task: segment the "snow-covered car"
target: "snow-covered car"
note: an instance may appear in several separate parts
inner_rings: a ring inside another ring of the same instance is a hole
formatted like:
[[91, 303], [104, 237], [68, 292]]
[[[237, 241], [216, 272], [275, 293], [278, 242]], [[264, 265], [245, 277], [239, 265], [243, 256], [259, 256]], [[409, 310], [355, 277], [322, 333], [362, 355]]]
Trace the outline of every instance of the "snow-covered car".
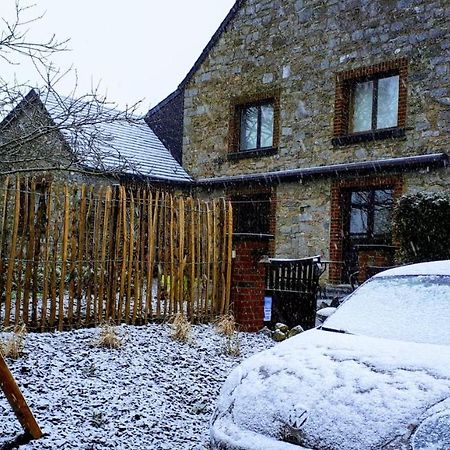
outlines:
[[405, 266], [379, 273], [357, 289], [321, 327], [307, 331], [250, 358], [233, 370], [222, 388], [211, 422], [211, 444], [213, 449], [280, 450], [298, 449], [349, 450], [379, 449], [388, 450], [450, 450], [450, 260]]

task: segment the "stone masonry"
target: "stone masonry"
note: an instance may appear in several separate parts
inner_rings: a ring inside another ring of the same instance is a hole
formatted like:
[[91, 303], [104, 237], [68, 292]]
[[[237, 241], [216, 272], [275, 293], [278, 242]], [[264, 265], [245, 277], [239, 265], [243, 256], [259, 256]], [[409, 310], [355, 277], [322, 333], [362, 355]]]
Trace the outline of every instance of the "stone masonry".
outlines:
[[[246, 174], [432, 153], [448, 151], [450, 140], [450, 42], [448, 38], [450, 8], [447, 1], [403, 0], [394, 1], [336, 0], [246, 0], [198, 70], [193, 75], [185, 89], [184, 141], [183, 154], [184, 167], [194, 176], [199, 178]], [[400, 59], [406, 59], [408, 67], [405, 136], [341, 146], [332, 145], [337, 73]], [[277, 188], [275, 255], [285, 257], [295, 257], [319, 254], [328, 259], [330, 240], [330, 179], [279, 184]], [[230, 114], [235, 98], [252, 97], [266, 92], [279, 94], [280, 112], [277, 153], [273, 155], [232, 160], [228, 158], [230, 135]], [[450, 189], [450, 178], [448, 168], [433, 172], [415, 172], [404, 175], [405, 191], [445, 189]]]
[[[450, 4], [445, 0], [237, 0], [230, 19], [213, 40], [179, 88], [184, 94], [183, 165], [195, 179], [210, 179], [363, 162], [448, 152], [450, 141], [450, 41], [448, 37], [450, 26]], [[432, 167], [409, 169], [398, 167], [387, 174], [374, 167], [368, 173], [348, 175], [343, 170], [326, 176], [305, 178], [300, 181], [272, 181], [274, 238], [268, 247], [271, 256], [296, 258], [317, 255], [336, 261], [328, 273], [330, 281], [339, 282], [344, 273], [338, 266], [343, 258], [343, 229], [339, 186], [381, 188], [391, 188], [382, 180], [392, 180], [395, 198], [402, 193], [427, 190], [450, 190], [450, 171], [443, 163], [440, 168]], [[394, 71], [400, 78], [397, 128], [366, 138], [340, 139], [347, 128], [352, 79]], [[274, 147], [267, 151], [237, 153], [236, 120], [239, 105], [271, 98], [274, 108]], [[240, 318], [251, 328], [261, 322], [262, 299], [257, 286], [252, 286], [235, 297], [237, 311], [243, 310], [252, 319]], [[249, 182], [236, 185], [214, 184], [223, 192], [260, 189]], [[361, 258], [389, 265], [387, 256], [375, 250]], [[255, 297], [257, 305], [247, 304], [243, 296]], [[208, 192], [210, 196], [220, 193], [210, 186]], [[245, 284], [241, 272], [235, 283]]]
[[[242, 174], [372, 159], [430, 153], [449, 150], [450, 102], [449, 82], [450, 42], [448, 38], [450, 7], [445, 0], [430, 1], [426, 0], [371, 1], [359, 0], [247, 0], [210, 52], [208, 57], [192, 77], [185, 91], [184, 143], [183, 151], [184, 165], [194, 177], [203, 177]], [[406, 137], [337, 147], [332, 146], [336, 73], [401, 58], [408, 60]], [[230, 161], [227, 157], [228, 150], [230, 107], [234, 98], [253, 95], [276, 90], [280, 96], [279, 152], [271, 156]]]

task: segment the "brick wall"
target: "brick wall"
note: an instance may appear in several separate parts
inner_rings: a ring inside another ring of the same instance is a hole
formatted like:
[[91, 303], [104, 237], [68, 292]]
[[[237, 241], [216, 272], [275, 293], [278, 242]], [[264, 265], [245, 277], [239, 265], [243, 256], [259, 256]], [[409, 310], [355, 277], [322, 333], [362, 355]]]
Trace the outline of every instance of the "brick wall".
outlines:
[[388, 252], [381, 250], [373, 250], [369, 251], [365, 251], [358, 254], [358, 265], [360, 268], [358, 276], [358, 281], [361, 283], [368, 279], [371, 275], [368, 269], [369, 266], [382, 267], [388, 267], [393, 265], [393, 252]]
[[[237, 255], [233, 261], [231, 302], [233, 302], [234, 313], [237, 321], [243, 330], [250, 331], [257, 331], [263, 327], [263, 300], [265, 288], [265, 265], [260, 262], [263, 255], [273, 256], [275, 249], [275, 239], [263, 239], [239, 236], [234, 237], [234, 249]], [[227, 193], [228, 199], [239, 200], [239, 196], [266, 195], [270, 203], [269, 214], [268, 233], [275, 236], [276, 226], [277, 197], [275, 187], [254, 186], [250, 185], [243, 189], [229, 189]]]
[[265, 289], [265, 265], [260, 262], [262, 256], [268, 254], [269, 250], [268, 241], [254, 240], [247, 240], [236, 241], [235, 246], [236, 256], [233, 262], [232, 285], [231, 299], [236, 320], [243, 331], [257, 331], [263, 327], [263, 301]]

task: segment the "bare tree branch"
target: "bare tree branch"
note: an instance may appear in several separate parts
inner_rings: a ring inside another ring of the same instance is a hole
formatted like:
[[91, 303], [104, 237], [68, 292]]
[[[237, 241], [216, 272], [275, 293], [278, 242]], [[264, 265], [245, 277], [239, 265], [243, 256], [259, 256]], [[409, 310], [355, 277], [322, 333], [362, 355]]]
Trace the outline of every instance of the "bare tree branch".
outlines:
[[70, 97], [61, 97], [56, 90], [58, 83], [70, 73], [76, 73], [72, 67], [66, 70], [62, 70], [54, 65], [51, 58], [55, 53], [67, 51], [68, 40], [60, 41], [53, 35], [43, 42], [36, 42], [28, 39], [29, 27], [42, 19], [43, 15], [35, 14], [26, 19], [30, 12], [34, 13], [35, 5], [24, 5], [22, 0], [15, 0], [15, 17], [11, 21], [4, 18], [0, 20], [0, 58], [10, 64], [16, 64], [24, 56], [30, 60], [40, 80], [40, 88], [30, 92], [33, 86], [13, 80], [5, 80], [0, 76], [0, 118], [4, 118], [0, 125], [0, 175], [36, 171], [69, 170], [73, 172], [85, 173], [90, 170], [117, 173], [124, 170], [137, 171], [132, 162], [125, 159], [115, 145], [109, 124], [122, 124], [142, 126], [143, 120], [136, 113], [140, 101], [120, 112], [99, 91], [99, 86], [93, 87], [91, 93], [80, 96], [76, 95], [77, 86], [76, 81]]
[[35, 15], [28, 19], [23, 19], [26, 12], [33, 9], [35, 5], [22, 6], [20, 0], [16, 0], [15, 5], [15, 17], [11, 22], [2, 17], [3, 29], [0, 33], [0, 58], [11, 64], [16, 64], [14, 59], [17, 54], [28, 56], [34, 59], [41, 60], [45, 60], [51, 55], [57, 52], [66, 51], [69, 39], [58, 41], [54, 34], [44, 42], [35, 42], [27, 40], [27, 35], [29, 30], [28, 26], [42, 19], [44, 15]]

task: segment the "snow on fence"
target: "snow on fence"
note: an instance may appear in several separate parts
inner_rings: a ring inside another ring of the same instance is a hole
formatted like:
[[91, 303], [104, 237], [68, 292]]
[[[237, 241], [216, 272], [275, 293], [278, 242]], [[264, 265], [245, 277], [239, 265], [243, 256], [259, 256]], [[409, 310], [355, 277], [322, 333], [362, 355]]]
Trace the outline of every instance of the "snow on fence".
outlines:
[[24, 322], [30, 329], [51, 330], [90, 326], [105, 321], [141, 324], [151, 320], [164, 320], [179, 312], [183, 312], [192, 320], [207, 320], [228, 311], [230, 299], [232, 232], [232, 207], [224, 198], [208, 202], [145, 188], [105, 187], [48, 183], [38, 183], [32, 179], [5, 179], [0, 192], [0, 325], [7, 326]]

